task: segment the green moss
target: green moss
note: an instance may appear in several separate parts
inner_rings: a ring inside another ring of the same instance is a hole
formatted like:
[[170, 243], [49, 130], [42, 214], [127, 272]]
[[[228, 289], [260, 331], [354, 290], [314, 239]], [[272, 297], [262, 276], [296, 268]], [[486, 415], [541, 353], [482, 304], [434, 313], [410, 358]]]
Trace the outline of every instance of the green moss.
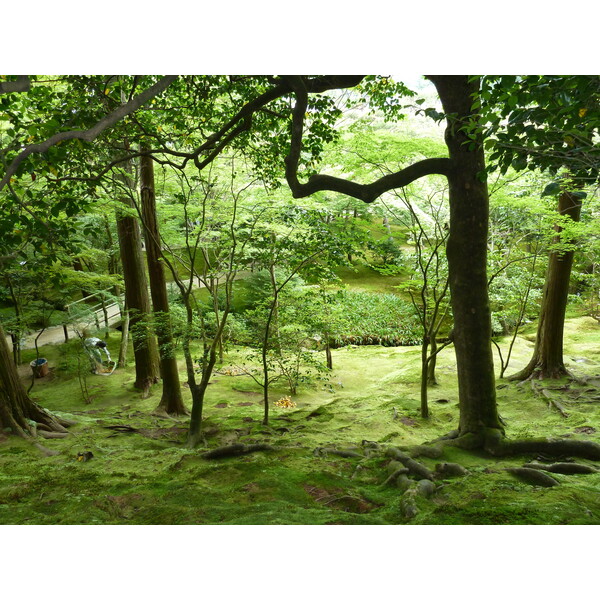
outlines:
[[[134, 375], [132, 366], [109, 377], [88, 376], [93, 403], [84, 404], [76, 377], [60, 370], [60, 347], [46, 346], [44, 352], [54, 369], [52, 378], [37, 381], [32, 393], [41, 405], [77, 422], [66, 439], [43, 440], [44, 445], [59, 454], [45, 458], [30, 442], [12, 437], [0, 437], [0, 523], [73, 524], [397, 524], [405, 523], [430, 524], [600, 524], [600, 474], [557, 476], [559, 487], [541, 488], [521, 483], [504, 469], [525, 464], [526, 458], [501, 459], [448, 447], [441, 458], [419, 458], [431, 470], [437, 462], [458, 462], [470, 471], [466, 477], [445, 480], [431, 499], [417, 498], [418, 515], [408, 521], [400, 512], [400, 491], [393, 486], [383, 486], [389, 460], [381, 455], [360, 459], [313, 453], [316, 447], [352, 448], [364, 453], [363, 439], [385, 445], [406, 446], [422, 444], [458, 427], [458, 411], [454, 353], [449, 349], [439, 354], [438, 371], [440, 385], [430, 390], [431, 418], [423, 421], [419, 415], [419, 348], [347, 347], [334, 351], [334, 366], [329, 389], [319, 385], [303, 388], [294, 398], [296, 409], [271, 408], [270, 427], [262, 426], [263, 405], [259, 387], [247, 377], [215, 374], [206, 399], [204, 427], [207, 445], [192, 451], [185, 446], [188, 418], [164, 419], [151, 415], [161, 398], [159, 385], [146, 400], [132, 386]], [[498, 404], [509, 437], [559, 436], [600, 441], [600, 429], [597, 404], [581, 402], [600, 395], [596, 387], [564, 382], [548, 382], [570, 414], [566, 420], [529, 386], [499, 381]], [[600, 344], [600, 328], [583, 318], [568, 322], [565, 349], [576, 376], [600, 377], [597, 355]], [[202, 450], [234, 442], [271, 444], [276, 450], [217, 460], [203, 460]], [[529, 360], [532, 344], [519, 337], [509, 372]], [[95, 457], [88, 462], [77, 462], [77, 453], [90, 450]], [[240, 355], [232, 347], [226, 363], [235, 365]], [[115, 431], [110, 425], [128, 425], [136, 431]], [[272, 401], [285, 393], [283, 388], [272, 390]], [[183, 387], [185, 401], [190, 408], [190, 391]], [[109, 340], [109, 349], [116, 352], [117, 339]]]

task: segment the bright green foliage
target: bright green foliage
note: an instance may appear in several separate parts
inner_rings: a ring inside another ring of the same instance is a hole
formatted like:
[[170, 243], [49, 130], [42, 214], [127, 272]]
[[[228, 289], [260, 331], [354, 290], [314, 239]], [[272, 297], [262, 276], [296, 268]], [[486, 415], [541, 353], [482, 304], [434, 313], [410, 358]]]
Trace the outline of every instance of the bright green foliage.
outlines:
[[336, 311], [339, 315], [337, 325], [333, 335], [334, 343], [340, 346], [348, 344], [360, 345], [369, 344], [380, 344], [384, 346], [411, 345], [420, 343], [420, 336], [417, 319], [412, 306], [407, 302], [395, 294], [382, 294], [353, 291], [340, 291], [336, 299]]

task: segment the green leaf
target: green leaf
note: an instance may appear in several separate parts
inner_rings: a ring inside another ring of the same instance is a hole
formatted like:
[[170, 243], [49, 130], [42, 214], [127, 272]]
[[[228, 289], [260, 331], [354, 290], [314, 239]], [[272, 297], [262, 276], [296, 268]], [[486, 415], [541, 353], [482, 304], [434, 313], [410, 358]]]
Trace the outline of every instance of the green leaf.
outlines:
[[582, 200], [586, 198], [587, 197], [587, 193], [582, 191], [571, 192], [571, 196], [577, 199], [581, 199]]
[[541, 197], [549, 196], [553, 196], [559, 194], [560, 192], [560, 184], [557, 182], [552, 182], [546, 186], [543, 191], [541, 195]]
[[512, 162], [511, 166], [517, 171], [524, 170], [527, 166], [527, 162], [526, 158], [522, 156], [517, 156]]

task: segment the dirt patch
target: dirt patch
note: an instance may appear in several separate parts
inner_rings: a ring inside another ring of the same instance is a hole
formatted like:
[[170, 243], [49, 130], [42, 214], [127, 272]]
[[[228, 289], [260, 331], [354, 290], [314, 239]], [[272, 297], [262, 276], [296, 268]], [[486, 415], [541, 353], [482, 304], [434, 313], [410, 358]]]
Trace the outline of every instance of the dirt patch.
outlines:
[[215, 408], [224, 408], [228, 407], [228, 404], [226, 403], [219, 403], [215, 405]]
[[588, 434], [592, 434], [596, 432], [596, 428], [589, 426], [581, 426], [583, 427], [578, 427], [573, 430], [577, 433]]
[[408, 417], [400, 417], [399, 420], [402, 424], [412, 427], [416, 427], [418, 424], [416, 420], [412, 418]]
[[118, 496], [107, 495], [102, 499], [94, 501], [93, 505], [109, 514], [112, 518], [127, 519], [131, 518], [135, 512], [141, 506], [143, 497], [141, 494], [134, 493]]
[[[27, 390], [31, 384], [32, 378], [32, 369], [28, 363], [17, 366], [17, 371], [20, 379]], [[56, 378], [54, 371], [56, 367], [51, 366], [47, 375], [40, 378], [36, 378], [32, 392], [39, 386], [44, 386], [54, 381]]]
[[239, 406], [252, 406], [255, 404], [252, 402], [240, 402], [235, 405]]

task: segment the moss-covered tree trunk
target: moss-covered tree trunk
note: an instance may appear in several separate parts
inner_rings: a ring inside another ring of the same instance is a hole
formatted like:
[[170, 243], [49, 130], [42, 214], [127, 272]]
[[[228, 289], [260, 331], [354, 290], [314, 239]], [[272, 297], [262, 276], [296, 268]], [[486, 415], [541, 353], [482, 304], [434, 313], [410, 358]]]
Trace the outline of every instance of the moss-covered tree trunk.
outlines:
[[7, 430], [16, 435], [25, 438], [36, 431], [29, 421], [35, 422], [40, 429], [51, 432], [68, 433], [58, 420], [45, 411], [31, 400], [21, 382], [15, 365], [11, 356], [11, 351], [6, 341], [5, 333], [0, 323], [0, 430]]
[[[564, 323], [568, 298], [571, 273], [574, 255], [574, 251], [570, 249], [571, 239], [562, 239], [563, 228], [556, 226], [557, 235], [553, 241], [558, 244], [570, 244], [566, 248], [557, 250], [550, 253], [536, 337], [536, 341], [532, 358], [524, 369], [510, 377], [511, 380], [522, 380], [532, 377], [543, 379], [567, 376], [568, 372], [564, 364], [563, 353], [563, 339]], [[559, 214], [567, 217], [574, 222], [578, 222], [580, 218], [581, 206], [581, 200], [574, 194], [565, 191], [559, 196], [558, 209]]]
[[497, 413], [494, 369], [491, 342], [491, 316], [488, 296], [487, 275], [487, 240], [489, 213], [489, 204], [483, 147], [478, 140], [470, 140], [461, 129], [473, 117], [472, 108], [478, 89], [478, 81], [469, 81], [468, 76], [432, 76], [431, 80], [437, 88], [447, 119], [445, 138], [451, 163], [449, 174], [450, 230], [446, 250], [449, 272], [449, 282], [454, 320], [454, 344], [457, 362], [460, 413], [459, 432], [461, 436], [469, 434], [485, 437], [490, 430], [503, 431]]
[[146, 243], [146, 253], [151, 295], [155, 317], [155, 327], [159, 345], [160, 369], [163, 384], [162, 395], [157, 411], [173, 415], [188, 414], [182, 399], [181, 389], [169, 310], [166, 281], [163, 266], [160, 260], [161, 256], [160, 236], [156, 213], [156, 206], [153, 161], [150, 156], [142, 156], [140, 160], [140, 178], [142, 211]]
[[[158, 382], [159, 377], [158, 362], [158, 354], [155, 339], [146, 325], [145, 321], [151, 310], [148, 289], [148, 283], [143, 263], [141, 237], [138, 221], [133, 212], [133, 204], [131, 198], [124, 193], [121, 198], [125, 209], [117, 213], [117, 225], [119, 244], [125, 287], [126, 304], [130, 312], [130, 318], [129, 327], [133, 342], [136, 376], [134, 387], [142, 391], [144, 396], [148, 395], [152, 385]], [[132, 185], [128, 177], [123, 182], [126, 187]]]

